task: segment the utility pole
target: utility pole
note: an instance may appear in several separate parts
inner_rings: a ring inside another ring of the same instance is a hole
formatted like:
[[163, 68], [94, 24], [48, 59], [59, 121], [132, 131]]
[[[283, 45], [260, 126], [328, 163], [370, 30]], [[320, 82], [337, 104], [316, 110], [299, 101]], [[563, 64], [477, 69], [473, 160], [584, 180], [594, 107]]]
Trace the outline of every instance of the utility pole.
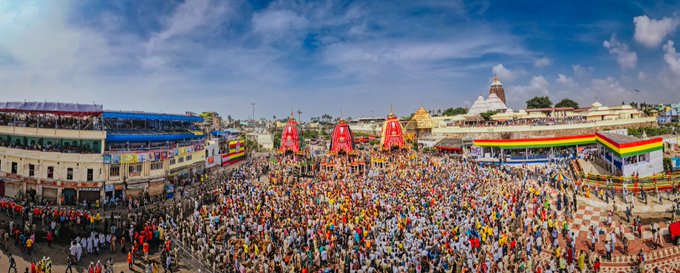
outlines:
[[253, 132], [255, 128], [255, 107], [256, 103], [252, 102], [254, 103], [251, 103], [252, 107], [252, 120]]
[[298, 115], [298, 121], [301, 122], [301, 115], [303, 112], [302, 111], [298, 109], [297, 111]]

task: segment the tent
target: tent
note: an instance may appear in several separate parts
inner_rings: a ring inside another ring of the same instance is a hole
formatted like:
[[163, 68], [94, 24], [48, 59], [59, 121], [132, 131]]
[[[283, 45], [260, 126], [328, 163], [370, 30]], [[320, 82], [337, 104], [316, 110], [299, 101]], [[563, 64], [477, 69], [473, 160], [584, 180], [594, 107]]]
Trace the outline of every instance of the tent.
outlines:
[[561, 182], [565, 180], [565, 176], [562, 173], [558, 172], [551, 178], [555, 181]]
[[92, 104], [65, 103], [55, 102], [0, 102], [0, 112], [16, 112], [39, 113], [48, 113], [56, 115], [88, 116], [93, 115], [100, 115], [103, 111], [102, 105]]

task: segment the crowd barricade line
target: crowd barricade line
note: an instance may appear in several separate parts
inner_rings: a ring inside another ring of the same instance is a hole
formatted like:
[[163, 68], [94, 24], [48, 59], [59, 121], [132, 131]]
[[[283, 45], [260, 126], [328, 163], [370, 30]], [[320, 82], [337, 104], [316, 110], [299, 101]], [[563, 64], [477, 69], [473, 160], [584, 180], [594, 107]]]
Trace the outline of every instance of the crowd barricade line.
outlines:
[[572, 161], [571, 167], [574, 174], [581, 186], [587, 186], [590, 188], [596, 187], [604, 189], [613, 189], [616, 191], [623, 191], [625, 181], [627, 191], [635, 192], [655, 190], [658, 186], [659, 191], [668, 191], [673, 189], [674, 183], [680, 183], [680, 173], [666, 174], [660, 174], [641, 178], [617, 176], [589, 174], [584, 173], [577, 161]]

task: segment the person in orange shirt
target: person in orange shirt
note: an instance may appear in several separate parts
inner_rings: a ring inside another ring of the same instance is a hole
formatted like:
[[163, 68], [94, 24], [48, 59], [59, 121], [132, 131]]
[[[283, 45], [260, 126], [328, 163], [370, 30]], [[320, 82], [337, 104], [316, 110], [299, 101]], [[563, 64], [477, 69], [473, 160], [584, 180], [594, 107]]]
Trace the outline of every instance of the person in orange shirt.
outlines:
[[134, 259], [132, 253], [132, 251], [130, 251], [129, 253], [128, 251], [127, 261], [129, 270], [133, 270], [132, 269], [134, 263]]
[[143, 245], [144, 259], [147, 260], [148, 260], [149, 245], [148, 242], [145, 242]]

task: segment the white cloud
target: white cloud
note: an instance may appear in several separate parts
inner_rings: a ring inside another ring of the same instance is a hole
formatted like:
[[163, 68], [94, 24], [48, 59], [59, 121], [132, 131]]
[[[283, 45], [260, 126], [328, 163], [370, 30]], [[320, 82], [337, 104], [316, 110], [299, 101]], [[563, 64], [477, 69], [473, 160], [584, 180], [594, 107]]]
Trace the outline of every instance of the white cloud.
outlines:
[[268, 9], [263, 12], [254, 14], [252, 18], [253, 28], [255, 32], [262, 33], [267, 35], [278, 34], [284, 34], [291, 30], [303, 28], [308, 25], [308, 21], [302, 17], [289, 10], [270, 10]]
[[558, 76], [556, 80], [557, 83], [560, 83], [569, 86], [575, 86], [576, 84], [576, 82], [571, 78], [563, 74], [558, 74]]
[[526, 74], [526, 71], [522, 69], [516, 70], [511, 70], [507, 68], [505, 68], [503, 64], [498, 64], [492, 67], [492, 72], [499, 77], [501, 81], [504, 81], [511, 82], [520, 77]]
[[189, 0], [179, 5], [168, 18], [164, 18], [162, 21], [164, 28], [161, 32], [157, 33], [150, 41], [150, 45], [166, 40], [170, 39], [174, 37], [188, 34], [203, 26], [209, 25], [221, 19], [229, 11], [229, 7], [222, 3], [214, 3], [210, 0]]
[[523, 56], [528, 54], [525, 50], [515, 43], [496, 43], [494, 38], [487, 31], [479, 30], [474, 34], [468, 35], [468, 39], [460, 41], [411, 41], [397, 40], [390, 38], [373, 38], [362, 41], [345, 41], [333, 43], [325, 46], [323, 50], [323, 62], [336, 68], [342, 72], [340, 76], [345, 76], [349, 75], [364, 78], [369, 78], [378, 75], [395, 75], [420, 78], [432, 75], [434, 72], [453, 71], [457, 74], [469, 72], [469, 66], [481, 66], [490, 67], [487, 63], [483, 62], [458, 66], [442, 66], [441, 62], [462, 61], [488, 54], [497, 54], [509, 56]]
[[645, 80], [646, 76], [644, 72], [640, 71], [638, 73], [638, 79], [641, 80]]
[[582, 67], [581, 65], [575, 64], [577, 65], [572, 65], [572, 69], [575, 75], [578, 76], [584, 76], [588, 75], [592, 73], [594, 69], [590, 66], [586, 67]]
[[634, 68], [637, 63], [637, 53], [629, 51], [628, 44], [622, 43], [617, 40], [615, 35], [612, 35], [610, 40], [603, 42], [603, 46], [608, 49], [609, 53], [617, 56], [617, 62], [621, 68], [626, 69]]
[[632, 18], [635, 25], [635, 32], [634, 37], [636, 41], [650, 48], [657, 47], [666, 36], [677, 28], [680, 23], [680, 19], [676, 17], [665, 17], [658, 20], [649, 18], [649, 17], [645, 15], [643, 16], [639, 16]]
[[552, 60], [551, 60], [546, 57], [542, 57], [534, 62], [534, 66], [537, 67], [544, 67], [549, 66], [552, 62]]
[[542, 76], [533, 76], [528, 85], [524, 85], [510, 86], [506, 92], [506, 96], [508, 100], [508, 104], [517, 107], [524, 107], [526, 100], [536, 96], [550, 96], [550, 85], [548, 81]]
[[548, 81], [542, 76], [534, 76], [531, 80], [528, 85], [522, 86], [515, 86], [511, 88], [513, 92], [521, 95], [525, 95], [533, 97], [534, 96], [545, 96], [550, 94], [549, 89], [550, 85]]
[[671, 72], [678, 76], [680, 76], [680, 55], [676, 50], [674, 46], [674, 41], [670, 40], [663, 46], [664, 54], [664, 60], [668, 66]]
[[628, 101], [635, 98], [633, 91], [623, 87], [617, 80], [611, 77], [607, 77], [603, 79], [593, 79], [590, 86], [583, 90], [583, 96], [588, 100], [595, 100], [597, 96], [598, 101], [606, 105], [614, 105], [619, 104], [623, 101]]

